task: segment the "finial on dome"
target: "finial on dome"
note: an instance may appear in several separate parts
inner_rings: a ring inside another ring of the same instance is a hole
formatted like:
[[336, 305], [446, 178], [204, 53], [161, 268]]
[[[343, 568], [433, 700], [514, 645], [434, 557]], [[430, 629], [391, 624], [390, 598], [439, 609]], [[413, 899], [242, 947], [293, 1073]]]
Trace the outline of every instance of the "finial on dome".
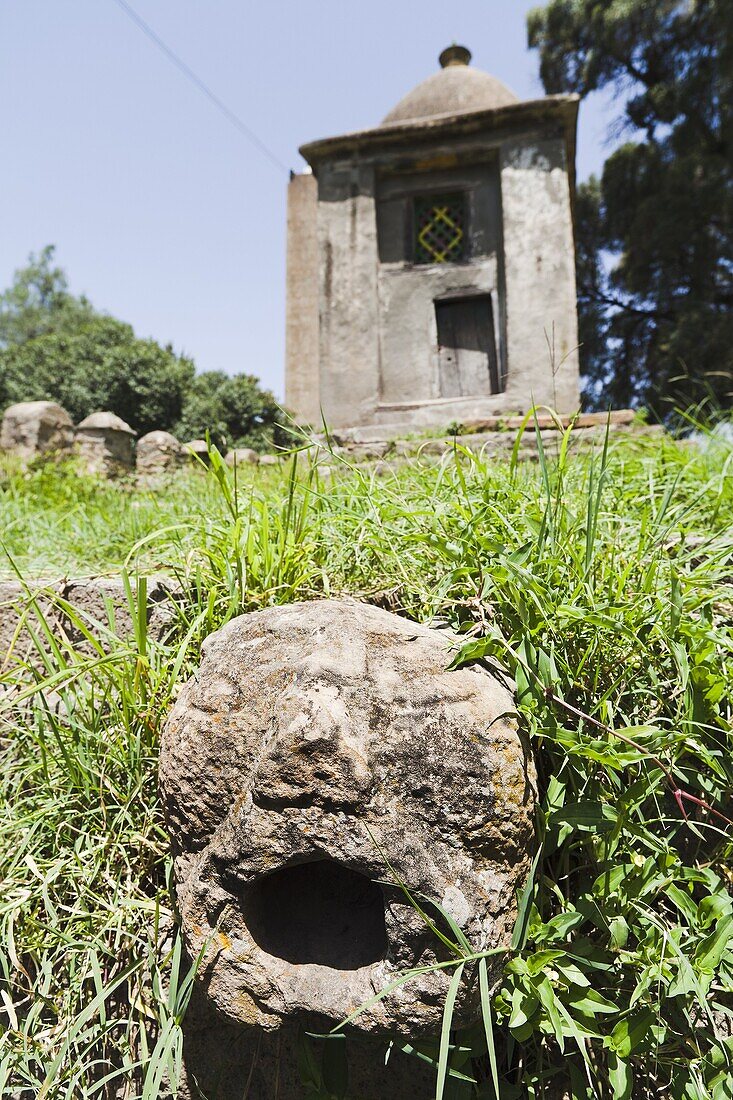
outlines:
[[463, 46], [454, 43], [442, 51], [439, 57], [439, 61], [442, 68], [446, 68], [452, 66], [465, 66], [469, 65], [472, 55], [470, 50]]

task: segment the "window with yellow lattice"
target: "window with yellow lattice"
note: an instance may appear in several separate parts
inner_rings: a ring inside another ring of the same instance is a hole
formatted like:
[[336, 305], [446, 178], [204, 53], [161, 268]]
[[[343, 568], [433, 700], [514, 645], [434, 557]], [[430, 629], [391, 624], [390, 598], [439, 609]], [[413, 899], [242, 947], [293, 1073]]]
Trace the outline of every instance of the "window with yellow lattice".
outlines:
[[413, 201], [413, 262], [417, 264], [430, 264], [458, 262], [466, 258], [467, 232], [465, 210], [465, 195], [461, 193], [446, 194], [415, 197]]

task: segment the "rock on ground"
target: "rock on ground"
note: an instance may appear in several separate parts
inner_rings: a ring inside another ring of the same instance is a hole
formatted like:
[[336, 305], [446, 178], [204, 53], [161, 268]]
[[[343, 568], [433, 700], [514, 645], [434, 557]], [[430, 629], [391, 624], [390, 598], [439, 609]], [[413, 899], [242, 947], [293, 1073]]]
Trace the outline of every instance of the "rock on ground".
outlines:
[[41, 628], [40, 617], [49, 618], [52, 613], [52, 591], [41, 582], [29, 582], [26, 586], [16, 580], [0, 581], [0, 676], [16, 665], [25, 661], [37, 650], [32, 633], [39, 634]]
[[248, 464], [258, 464], [260, 456], [253, 448], [235, 448], [227, 453], [225, 460], [226, 464], [231, 467], [235, 465], [240, 466]]
[[141, 437], [137, 443], [136, 454], [136, 468], [139, 476], [155, 476], [163, 474], [174, 473], [184, 465], [189, 457], [183, 445], [171, 434], [165, 431], [152, 431]]
[[[185, 1019], [184, 1072], [175, 1100], [254, 1100], [304, 1100], [313, 1094], [306, 1091], [302, 1083], [301, 1070], [306, 1038], [293, 1027], [270, 1033], [242, 1029], [218, 1020], [198, 1031], [191, 1020], [199, 1015], [200, 1007], [192, 1003]], [[426, 1063], [393, 1047], [385, 1065], [386, 1043], [374, 1038], [357, 1036], [347, 1039], [344, 1052], [348, 1067], [348, 1097], [359, 1100], [433, 1100], [435, 1093], [435, 1071]], [[307, 1044], [317, 1067], [321, 1067], [327, 1041], [316, 1041]], [[160, 1100], [173, 1100], [172, 1094], [167, 1091]]]
[[[205, 642], [201, 669], [182, 691], [168, 719], [162, 741], [160, 782], [175, 859], [178, 901], [186, 944], [192, 958], [201, 954], [198, 981], [217, 1017], [240, 1027], [276, 1031], [302, 1022], [320, 1031], [341, 1020], [408, 968], [450, 957], [396, 883], [402, 879], [438, 925], [447, 930], [431, 902], [438, 902], [458, 923], [476, 951], [508, 945], [515, 917], [515, 894], [527, 875], [533, 842], [533, 773], [515, 725], [510, 687], [480, 667], [447, 670], [458, 639], [351, 600], [328, 600], [269, 609], [238, 617]], [[437, 1035], [450, 972], [429, 972], [392, 992], [353, 1022], [362, 1034]], [[460, 988], [455, 1021], [469, 1023], [478, 1013], [474, 985]], [[491, 981], [499, 977], [503, 958], [489, 957]]]
[[[114, 639], [129, 640], [134, 636], [134, 625], [124, 584], [121, 577], [94, 577], [81, 579], [25, 582], [11, 580], [0, 582], [0, 674], [24, 662], [33, 663], [37, 648], [31, 632], [35, 633], [42, 645], [44, 636], [41, 615], [55, 637], [65, 637], [82, 652], [91, 653], [95, 649], [85, 635], [87, 630], [104, 650], [109, 650]], [[179, 596], [177, 583], [165, 576], [153, 576], [146, 580], [147, 633], [154, 641], [164, 641], [176, 623], [175, 603]]]
[[4, 413], [0, 430], [0, 449], [11, 453], [26, 461], [48, 454], [64, 454], [70, 452], [74, 441], [74, 428], [72, 419], [60, 405], [49, 401], [35, 401], [15, 404], [8, 407]]
[[207, 468], [210, 464], [209, 447], [205, 439], [195, 439], [184, 444], [184, 449], [189, 459], [195, 466], [199, 467], [202, 462]]
[[[133, 639], [135, 627], [125, 586], [121, 576], [73, 579], [62, 582], [56, 590], [64, 602], [70, 604], [71, 612], [59, 610], [58, 619], [71, 643], [80, 649], [91, 649], [91, 643], [85, 639], [85, 631], [91, 633], [104, 650], [109, 649], [110, 634], [123, 641]], [[146, 578], [147, 636], [154, 641], [164, 641], [176, 623], [176, 602], [179, 597], [179, 588], [175, 581], [161, 574]], [[135, 581], [131, 580], [132, 594], [135, 599]]]
[[87, 417], [77, 426], [75, 448], [88, 473], [108, 477], [117, 477], [129, 474], [134, 464], [134, 440], [136, 434], [128, 424], [112, 412], [96, 412]]

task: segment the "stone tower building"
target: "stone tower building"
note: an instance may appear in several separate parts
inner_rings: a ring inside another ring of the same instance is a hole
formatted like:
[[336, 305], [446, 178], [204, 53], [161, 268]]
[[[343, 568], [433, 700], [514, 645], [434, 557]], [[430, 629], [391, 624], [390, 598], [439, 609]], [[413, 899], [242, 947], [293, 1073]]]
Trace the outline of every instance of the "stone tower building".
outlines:
[[572, 214], [577, 96], [552, 96], [522, 102], [497, 79], [470, 66], [470, 51], [453, 45], [440, 54], [441, 69], [408, 93], [376, 128], [311, 142], [300, 149], [311, 170], [293, 177], [289, 186], [286, 354], [286, 404], [299, 421], [319, 425], [322, 414], [331, 428], [382, 424], [396, 432], [521, 411], [545, 403], [566, 414], [578, 408], [577, 322]]

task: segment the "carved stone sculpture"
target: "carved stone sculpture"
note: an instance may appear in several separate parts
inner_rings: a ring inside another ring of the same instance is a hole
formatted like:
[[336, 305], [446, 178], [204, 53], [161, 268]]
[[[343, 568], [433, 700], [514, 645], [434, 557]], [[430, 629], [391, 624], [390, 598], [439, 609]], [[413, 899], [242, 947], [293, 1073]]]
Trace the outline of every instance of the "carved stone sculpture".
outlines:
[[[188, 953], [199, 958], [199, 987], [219, 1018], [241, 1028], [277, 1031], [299, 1021], [339, 1022], [406, 970], [450, 957], [399, 887], [400, 879], [443, 930], [434, 901], [454, 918], [477, 951], [507, 945], [516, 914], [515, 894], [526, 878], [532, 846], [533, 776], [515, 725], [510, 687], [479, 666], [448, 671], [457, 638], [351, 600], [328, 600], [267, 609], [238, 617], [204, 643], [202, 667], [181, 692], [163, 732], [160, 779], [174, 855], [179, 909]], [[438, 969], [395, 990], [354, 1021], [353, 1028], [369, 1034], [437, 1035], [450, 972]], [[477, 1015], [475, 988], [466, 983], [459, 993], [456, 1021], [468, 1022]], [[490, 957], [490, 973], [498, 977], [503, 958]]]

